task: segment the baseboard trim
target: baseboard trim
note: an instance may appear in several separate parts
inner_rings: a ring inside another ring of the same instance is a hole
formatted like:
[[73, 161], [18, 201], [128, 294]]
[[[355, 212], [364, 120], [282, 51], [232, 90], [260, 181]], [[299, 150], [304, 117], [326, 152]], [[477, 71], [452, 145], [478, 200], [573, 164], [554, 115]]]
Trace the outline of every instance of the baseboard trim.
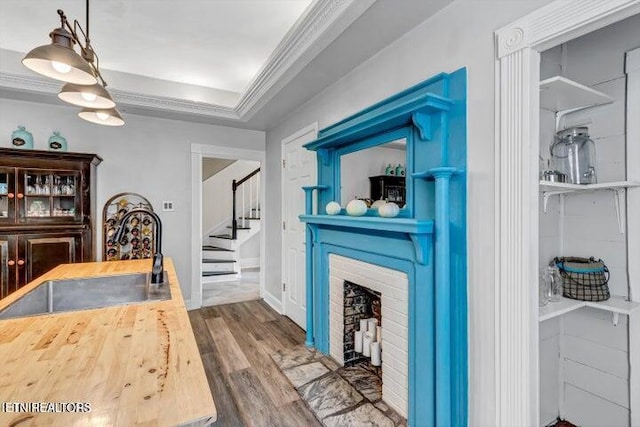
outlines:
[[259, 268], [260, 266], [260, 257], [257, 257], [253, 258], [245, 258], [240, 260], [240, 264], [241, 268]]
[[279, 314], [283, 314], [282, 311], [282, 305], [281, 301], [271, 294], [265, 291], [262, 297], [263, 297], [264, 301], [270, 306]]

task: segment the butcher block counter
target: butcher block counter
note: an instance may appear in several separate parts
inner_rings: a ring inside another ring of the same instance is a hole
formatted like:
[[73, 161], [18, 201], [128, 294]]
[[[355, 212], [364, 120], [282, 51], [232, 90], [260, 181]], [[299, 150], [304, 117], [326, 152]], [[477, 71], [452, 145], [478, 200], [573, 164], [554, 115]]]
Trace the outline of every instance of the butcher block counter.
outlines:
[[[169, 300], [144, 302], [103, 308], [0, 320], [0, 426], [50, 425], [59, 426], [135, 426], [208, 425], [216, 420], [216, 410], [186, 310], [172, 260], [165, 258], [165, 272], [169, 280], [171, 295]], [[151, 260], [136, 260], [60, 265], [0, 302], [0, 310], [44, 281], [146, 272], [151, 270]], [[37, 412], [18, 412], [25, 404], [39, 408]]]

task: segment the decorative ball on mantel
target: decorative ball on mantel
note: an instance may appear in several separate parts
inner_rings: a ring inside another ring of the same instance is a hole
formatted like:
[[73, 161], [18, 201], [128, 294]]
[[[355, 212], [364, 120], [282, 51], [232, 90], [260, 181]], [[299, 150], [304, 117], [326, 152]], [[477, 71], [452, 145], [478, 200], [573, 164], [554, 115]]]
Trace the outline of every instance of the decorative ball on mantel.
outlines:
[[392, 202], [388, 202], [378, 208], [378, 212], [380, 216], [389, 218], [396, 217], [399, 213], [399, 207], [397, 204]]
[[350, 201], [347, 205], [346, 209], [348, 215], [353, 216], [360, 216], [364, 215], [367, 211], [367, 204], [363, 200], [355, 199]]
[[386, 200], [380, 199], [381, 200], [376, 200], [376, 201], [372, 203], [371, 208], [374, 209], [379, 209], [379, 208], [387, 203]]
[[326, 205], [325, 210], [328, 215], [337, 215], [341, 212], [341, 208], [340, 204], [334, 201], [333, 201], [331, 202], [330, 202]]

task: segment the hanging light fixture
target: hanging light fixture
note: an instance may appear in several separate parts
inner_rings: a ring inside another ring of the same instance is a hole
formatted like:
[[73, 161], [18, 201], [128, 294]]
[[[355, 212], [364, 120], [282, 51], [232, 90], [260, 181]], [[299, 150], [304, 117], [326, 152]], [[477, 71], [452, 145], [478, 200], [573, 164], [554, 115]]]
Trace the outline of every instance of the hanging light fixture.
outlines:
[[[77, 106], [86, 107], [79, 113], [79, 117], [94, 123], [113, 126], [120, 126], [124, 124], [122, 116], [115, 108], [116, 104], [106, 89], [107, 84], [99, 71], [99, 59], [91, 44], [89, 36], [89, 0], [86, 0], [86, 33], [75, 18], [71, 27], [66, 16], [62, 10], [57, 11], [61, 21], [61, 26], [50, 33], [52, 41], [50, 45], [41, 46], [30, 51], [21, 62], [32, 70], [48, 77], [67, 82], [63, 87], [58, 96], [61, 100]], [[79, 44], [81, 55], [77, 54], [74, 49], [75, 44]]]
[[101, 85], [97, 83], [93, 85], [80, 85], [72, 83], [66, 83], [63, 87], [58, 95], [60, 99], [68, 103], [79, 106], [84, 107], [102, 109], [107, 109], [114, 108], [116, 105], [107, 90]]
[[124, 125], [124, 121], [121, 115], [118, 110], [114, 108], [108, 109], [101, 109], [85, 108], [77, 115], [81, 118], [87, 121], [98, 124], [110, 126], [120, 126]]

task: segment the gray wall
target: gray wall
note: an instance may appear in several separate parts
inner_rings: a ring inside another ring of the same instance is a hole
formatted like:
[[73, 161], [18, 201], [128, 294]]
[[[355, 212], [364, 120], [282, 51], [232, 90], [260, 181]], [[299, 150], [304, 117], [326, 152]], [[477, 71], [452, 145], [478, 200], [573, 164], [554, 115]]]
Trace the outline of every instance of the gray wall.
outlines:
[[[191, 293], [190, 244], [191, 228], [191, 174], [190, 143], [226, 146], [256, 150], [263, 150], [265, 136], [263, 132], [145, 117], [134, 115], [125, 115], [126, 124], [122, 127], [114, 128], [92, 124], [77, 118], [77, 108], [4, 99], [0, 99], [0, 146], [9, 146], [11, 133], [20, 125], [24, 125], [34, 135], [35, 149], [46, 149], [47, 138], [57, 129], [67, 138], [69, 151], [90, 152], [99, 154], [104, 160], [98, 168], [97, 189], [97, 206], [100, 213], [103, 205], [113, 195], [120, 192], [137, 192], [148, 198], [164, 223], [163, 252], [174, 259], [184, 298], [188, 299]], [[161, 212], [161, 203], [164, 199], [174, 201], [174, 212]], [[98, 248], [102, 242], [98, 236]]]
[[317, 120], [320, 129], [437, 73], [468, 67], [468, 256], [469, 264], [468, 294], [469, 304], [469, 425], [490, 426], [495, 424], [494, 343], [495, 324], [494, 266], [495, 164], [494, 141], [495, 134], [494, 99], [495, 65], [494, 30], [545, 4], [548, 0], [496, 1], [459, 0], [446, 8], [393, 43], [301, 107], [284, 121], [267, 131], [267, 184], [266, 207], [269, 213], [266, 226], [267, 246], [274, 249], [265, 253], [266, 271], [266, 291], [280, 301], [281, 258], [280, 254], [281, 238], [280, 152], [281, 140]]

